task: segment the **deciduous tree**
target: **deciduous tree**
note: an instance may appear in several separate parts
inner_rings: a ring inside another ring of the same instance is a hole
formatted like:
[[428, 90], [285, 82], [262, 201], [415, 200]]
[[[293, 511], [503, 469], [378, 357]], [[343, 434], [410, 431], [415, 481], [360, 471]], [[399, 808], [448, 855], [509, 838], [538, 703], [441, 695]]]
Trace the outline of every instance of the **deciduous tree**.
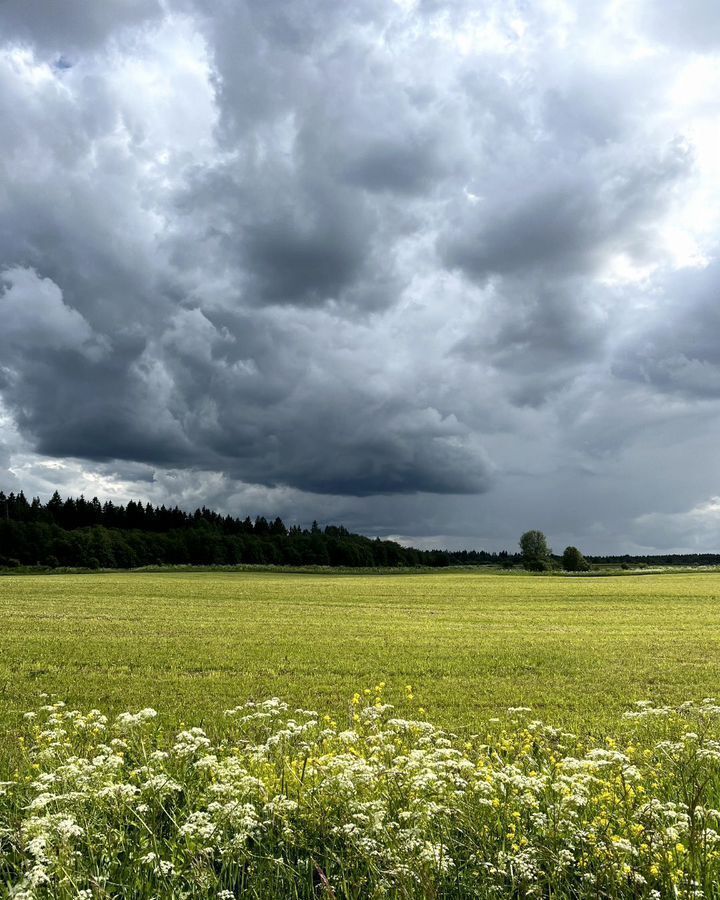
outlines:
[[536, 530], [529, 530], [522, 535], [519, 542], [523, 557], [523, 563], [526, 569], [541, 571], [547, 568], [551, 551], [548, 545], [546, 537], [542, 531]]

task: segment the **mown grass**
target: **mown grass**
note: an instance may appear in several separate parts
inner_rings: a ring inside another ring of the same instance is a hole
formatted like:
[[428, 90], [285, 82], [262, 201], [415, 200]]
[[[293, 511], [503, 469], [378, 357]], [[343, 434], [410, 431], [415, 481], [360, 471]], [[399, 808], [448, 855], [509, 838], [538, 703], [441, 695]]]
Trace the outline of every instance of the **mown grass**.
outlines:
[[341, 715], [355, 690], [384, 679], [391, 702], [409, 682], [430, 719], [446, 728], [470, 729], [509, 706], [529, 706], [545, 721], [589, 732], [610, 728], [624, 709], [638, 698], [671, 704], [716, 693], [720, 684], [720, 575], [702, 573], [631, 578], [567, 579], [448, 572], [401, 576], [304, 575], [257, 573], [185, 573], [7, 577], [0, 580], [0, 727], [14, 731], [22, 712], [35, 706], [42, 691], [82, 708], [97, 706], [112, 712], [154, 705], [171, 723], [213, 724], [224, 709], [250, 698], [281, 697], [293, 704]]

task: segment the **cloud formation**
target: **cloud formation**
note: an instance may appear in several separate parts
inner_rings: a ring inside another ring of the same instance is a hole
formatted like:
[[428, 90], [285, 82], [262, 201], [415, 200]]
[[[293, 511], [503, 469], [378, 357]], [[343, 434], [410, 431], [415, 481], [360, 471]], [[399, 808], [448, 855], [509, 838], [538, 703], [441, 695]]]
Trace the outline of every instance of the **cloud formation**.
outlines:
[[338, 518], [360, 530], [429, 543], [511, 546], [527, 526], [594, 551], [660, 546], [691, 547], [712, 540], [712, 517], [699, 514], [716, 495], [713, 422], [720, 402], [717, 290], [720, 15], [712, 4], [596, 3], [457, 3], [399, 0], [206, 3], [201, 0], [105, 3], [94, 9], [7, 0], [0, 7], [0, 119], [4, 122], [0, 198], [0, 393], [5, 437], [0, 452], [0, 485], [47, 492], [57, 482], [77, 490], [214, 504], [235, 511], [280, 513], [291, 520]]

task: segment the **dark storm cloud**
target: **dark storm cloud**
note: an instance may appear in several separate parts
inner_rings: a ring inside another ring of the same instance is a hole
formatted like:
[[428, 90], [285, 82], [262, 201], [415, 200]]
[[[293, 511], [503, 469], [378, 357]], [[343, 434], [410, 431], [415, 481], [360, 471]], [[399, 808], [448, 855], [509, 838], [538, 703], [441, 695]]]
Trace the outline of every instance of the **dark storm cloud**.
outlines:
[[348, 181], [372, 191], [396, 191], [403, 194], [412, 194], [421, 191], [433, 182], [442, 171], [438, 147], [434, 140], [412, 139], [399, 139], [380, 140], [362, 150], [355, 158], [351, 158], [345, 166], [344, 173]]
[[487, 288], [487, 301], [474, 327], [457, 343], [456, 350], [470, 362], [481, 361], [505, 373], [503, 389], [511, 403], [536, 407], [567, 386], [603, 354], [612, 331], [608, 330], [614, 298], [608, 289], [593, 284], [593, 278], [611, 257], [621, 255], [641, 266], [657, 253], [658, 226], [681, 183], [692, 172], [692, 157], [682, 142], [676, 141], [648, 155], [625, 151], [619, 155], [616, 145], [589, 148], [586, 154], [573, 161], [546, 158], [549, 147], [540, 147], [537, 156], [528, 158], [525, 147], [511, 181], [503, 168], [496, 178], [480, 184], [485, 196], [472, 195], [459, 204], [439, 241], [439, 252], [445, 264]]
[[[355, 196], [340, 185], [331, 185], [327, 180], [284, 170], [267, 164], [244, 168], [239, 175], [226, 170], [203, 173], [187, 193], [178, 198], [178, 211], [187, 217], [188, 228], [196, 233], [198, 242], [219, 255], [218, 266], [233, 266], [238, 285], [243, 285], [243, 297], [248, 303], [317, 305], [345, 299], [346, 293], [360, 278], [369, 282], [382, 265], [372, 266], [373, 217], [362, 196]], [[203, 233], [196, 232], [201, 214], [204, 225]], [[185, 260], [184, 236], [179, 248]]]
[[0, 313], [5, 324], [0, 335], [0, 355], [6, 375], [5, 398], [16, 411], [16, 420], [20, 428], [33, 436], [38, 451], [52, 456], [83, 455], [90, 459], [117, 457], [145, 460], [176, 462], [183, 458], [183, 435], [166, 413], [149, 417], [147, 407], [147, 384], [133, 371], [132, 362], [139, 357], [144, 344], [128, 335], [112, 338], [96, 333], [79, 312], [66, 304], [57, 285], [49, 279], [40, 279], [33, 269], [12, 269], [0, 274]]
[[[712, 209], [696, 200], [708, 167], [707, 144], [693, 149], [713, 120], [707, 96], [685, 111], [686, 47], [713, 47], [714, 10], [692, 3], [685, 22], [675, 7], [640, 4], [629, 14], [603, 3], [554, 4], [299, 0], [248, 0], [220, 5], [201, 1], [60, 4], [0, 2], [0, 119], [4, 126], [0, 177], [0, 414], [10, 437], [0, 445], [0, 462], [42, 490], [55, 482], [142, 491], [155, 500], [217, 503], [312, 519], [323, 513], [371, 533], [419, 535], [428, 541], [508, 540], [527, 524], [579, 531], [609, 546], [614, 531], [639, 542], [654, 528], [676, 535], [710, 516], [699, 478], [676, 479], [677, 491], [660, 510], [644, 467], [662, 469], [662, 451], [638, 437], [636, 420], [664, 446], [678, 421], [709, 442], [695, 408], [717, 400], [716, 267], [672, 274], [684, 240], [712, 257], [689, 209]], [[607, 490], [623, 493], [623, 472], [638, 485], [613, 503]]]
[[363, 44], [362, 31], [373, 27], [376, 23], [382, 27], [392, 7], [384, 0], [354, 0], [340, 5], [333, 0], [300, 0], [291, 4], [280, 0], [246, 0], [238, 3], [220, 5], [202, 0], [178, 0], [177, 6], [196, 17], [197, 26], [206, 36], [213, 66], [212, 74], [221, 111], [220, 134], [230, 145], [249, 127], [270, 123], [280, 114], [301, 109], [348, 88], [346, 84], [334, 84], [327, 80], [328, 70], [340, 56], [346, 55], [357, 39]]
[[307, 222], [290, 222], [277, 219], [248, 227], [244, 252], [245, 269], [251, 271], [255, 277], [259, 294], [266, 302], [319, 302], [338, 298], [347, 283], [353, 281], [359, 270], [364, 256], [363, 240], [346, 227], [349, 218], [342, 216], [336, 218], [331, 214], [327, 220], [317, 222], [312, 215]]
[[441, 241], [441, 253], [447, 265], [461, 269], [474, 279], [485, 280], [493, 275], [548, 274], [562, 277], [579, 273], [592, 274], [611, 252], [624, 252], [643, 260], [653, 248], [655, 225], [679, 179], [690, 170], [688, 154], [682, 143], [677, 142], [646, 158], [619, 157], [614, 149], [607, 153], [592, 152], [569, 168], [566, 160], [543, 160], [542, 156], [515, 172], [512, 180], [500, 185], [490, 182], [490, 196], [466, 201], [457, 212], [457, 218]]
[[[158, 344], [146, 345], [131, 338], [98, 336], [78, 312], [66, 304], [56, 284], [25, 269], [6, 272], [6, 288], [0, 299], [0, 312], [13, 322], [0, 344], [8, 375], [4, 393], [20, 428], [33, 438], [37, 451], [55, 456], [134, 460], [169, 467], [192, 465], [203, 468], [216, 467], [239, 479], [266, 485], [285, 484], [319, 493], [361, 495], [380, 493], [483, 491], [487, 487], [489, 467], [485, 455], [456, 420], [444, 420], [433, 410], [397, 401], [387, 402], [355, 383], [349, 372], [344, 383], [328, 383], [312, 369], [334, 371], [326, 352], [313, 346], [315, 335], [296, 333], [292, 350], [279, 355], [276, 348], [292, 346], [287, 328], [270, 318], [218, 314], [216, 326], [197, 309], [177, 312]], [[30, 347], [38, 353], [32, 366], [23, 364]]]
[[663, 393], [679, 395], [692, 399], [720, 399], [720, 267], [716, 261], [704, 270], [671, 274], [662, 286], [661, 312], [646, 329], [621, 345], [616, 352], [614, 370], [618, 376], [652, 387]]
[[470, 364], [491, 364], [504, 375], [501, 384], [505, 396], [515, 405], [539, 407], [558, 391], [564, 388], [602, 354], [608, 338], [604, 312], [581, 279], [548, 280], [508, 278], [492, 290], [485, 310], [453, 350]]
[[4, 36], [33, 45], [43, 54], [52, 53], [66, 54], [78, 51], [91, 50], [122, 29], [140, 25], [159, 16], [163, 7], [157, 0], [104, 0], [100, 3], [89, 3], [84, 0], [64, 0], [60, 3], [50, 2], [46, 0], [4, 0], [0, 5], [0, 38]]
[[[217, 466], [238, 478], [266, 485], [286, 484], [319, 493], [361, 495], [421, 491], [445, 493], [479, 492], [487, 488], [490, 464], [465, 427], [452, 417], [442, 417], [436, 410], [395, 397], [385, 398], [357, 378], [358, 361], [332, 345], [332, 332], [326, 327], [327, 338], [321, 343], [301, 319], [280, 323], [270, 314], [241, 315], [218, 312], [211, 322], [197, 310], [181, 314], [174, 328], [164, 335], [162, 353], [174, 392], [169, 403], [188, 434], [193, 434], [201, 449], [196, 464], [207, 464], [208, 453]], [[336, 322], [338, 343], [342, 341], [342, 326]]]
[[[334, 302], [368, 312], [396, 301], [403, 283], [395, 268], [392, 247], [397, 238], [397, 214], [388, 198], [374, 198], [374, 194], [410, 196], [428, 192], [451, 167], [453, 153], [442, 146], [448, 131], [430, 105], [428, 95], [397, 72], [377, 43], [381, 32], [373, 18], [383, 8], [385, 22], [392, 20], [390, 4], [367, 4], [335, 6], [319, 30], [313, 15], [300, 15], [290, 7], [272, 4], [266, 9], [250, 4], [225, 18], [213, 16], [205, 26], [211, 36], [219, 115], [218, 135], [232, 151], [230, 161], [197, 170], [185, 191], [177, 193], [177, 209], [187, 216], [188, 227], [211, 252], [219, 251], [218, 265], [236, 265], [235, 277], [248, 302], [317, 305]], [[234, 36], [237, 29], [246, 51], [238, 54]]]

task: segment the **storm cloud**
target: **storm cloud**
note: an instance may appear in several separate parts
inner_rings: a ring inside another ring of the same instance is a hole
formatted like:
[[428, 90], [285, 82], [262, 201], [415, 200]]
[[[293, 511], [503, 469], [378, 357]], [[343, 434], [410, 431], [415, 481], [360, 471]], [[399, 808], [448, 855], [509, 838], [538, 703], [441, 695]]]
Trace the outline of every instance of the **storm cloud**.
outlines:
[[424, 545], [511, 547], [528, 526], [592, 551], [715, 548], [720, 539], [715, 455], [720, 407], [720, 320], [718, 316], [720, 13], [712, 3], [460, 3], [393, 0], [207, 3], [202, 0], [85, 4], [0, 3], [0, 119], [3, 123], [0, 204], [0, 487], [48, 494], [54, 487], [104, 496], [211, 505], [237, 513], [281, 514], [290, 521], [327, 520]]

